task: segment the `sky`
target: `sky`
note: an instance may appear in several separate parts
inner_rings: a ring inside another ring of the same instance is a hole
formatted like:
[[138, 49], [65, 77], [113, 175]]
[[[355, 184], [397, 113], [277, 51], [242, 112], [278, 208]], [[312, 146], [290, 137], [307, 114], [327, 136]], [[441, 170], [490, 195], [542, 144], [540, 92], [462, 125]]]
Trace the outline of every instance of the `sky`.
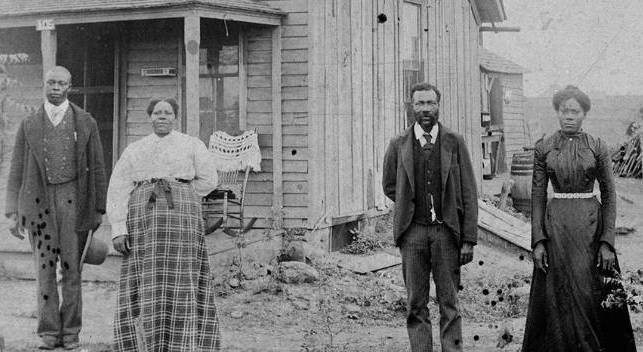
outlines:
[[576, 85], [585, 91], [610, 95], [643, 95], [643, 0], [503, 0], [508, 19], [496, 26], [517, 26], [521, 28], [521, 32], [483, 32], [483, 45], [490, 50], [526, 68], [529, 72], [524, 75], [524, 88], [526, 96], [551, 96], [554, 86]]

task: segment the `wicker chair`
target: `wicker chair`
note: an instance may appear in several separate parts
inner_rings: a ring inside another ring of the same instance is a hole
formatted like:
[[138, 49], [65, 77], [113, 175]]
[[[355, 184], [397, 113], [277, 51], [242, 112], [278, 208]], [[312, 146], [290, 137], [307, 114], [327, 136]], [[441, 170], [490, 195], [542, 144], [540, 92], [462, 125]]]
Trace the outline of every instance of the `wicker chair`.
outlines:
[[[248, 231], [256, 223], [257, 218], [245, 219], [244, 214], [244, 205], [248, 178], [251, 171], [260, 171], [261, 154], [258, 144], [258, 136], [256, 130], [248, 130], [237, 136], [232, 136], [222, 131], [216, 131], [210, 136], [209, 149], [216, 161], [219, 183], [216, 189], [204, 198], [202, 202], [204, 215], [207, 225], [206, 234], [211, 233], [223, 226], [223, 231], [230, 236], [237, 236]], [[229, 222], [236, 222], [239, 226], [235, 226]]]

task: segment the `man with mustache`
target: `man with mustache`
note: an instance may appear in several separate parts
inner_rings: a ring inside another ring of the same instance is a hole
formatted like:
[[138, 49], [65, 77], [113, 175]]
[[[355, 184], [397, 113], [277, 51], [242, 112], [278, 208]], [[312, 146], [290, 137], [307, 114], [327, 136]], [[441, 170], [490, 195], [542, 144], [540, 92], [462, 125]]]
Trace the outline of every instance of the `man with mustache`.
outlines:
[[[40, 349], [52, 350], [60, 346], [70, 350], [79, 347], [79, 334], [82, 323], [82, 306], [80, 260], [89, 230], [95, 230], [100, 225], [106, 202], [106, 177], [101, 143], [97, 124], [90, 114], [67, 100], [67, 96], [71, 86], [71, 74], [65, 67], [58, 66], [45, 73], [45, 84], [46, 100], [39, 110], [22, 121], [17, 133], [7, 188], [5, 214], [13, 224], [11, 233], [22, 240], [23, 234], [28, 237], [34, 254], [37, 283], [38, 326], [36, 331], [41, 339]], [[61, 261], [62, 275], [62, 303], [59, 298], [56, 277], [56, 264]]]
[[407, 327], [412, 352], [432, 351], [432, 328], [427, 304], [429, 303], [430, 274], [433, 274], [440, 311], [440, 339], [443, 352], [463, 351], [460, 315], [457, 294], [460, 281], [460, 266], [471, 262], [473, 258], [473, 248], [477, 240], [477, 191], [473, 169], [463, 137], [438, 123], [441, 92], [433, 85], [426, 83], [418, 83], [411, 88], [412, 106], [416, 122], [402, 134], [392, 139], [385, 154], [383, 172], [383, 187], [385, 195], [395, 202], [393, 235], [402, 257], [402, 269], [408, 296], [407, 301]]

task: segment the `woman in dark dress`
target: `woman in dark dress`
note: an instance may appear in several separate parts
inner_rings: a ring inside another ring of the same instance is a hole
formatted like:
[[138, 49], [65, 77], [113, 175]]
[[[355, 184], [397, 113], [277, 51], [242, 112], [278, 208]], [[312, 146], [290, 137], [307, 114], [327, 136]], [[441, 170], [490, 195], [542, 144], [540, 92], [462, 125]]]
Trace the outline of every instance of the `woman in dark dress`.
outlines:
[[[606, 144], [600, 139], [581, 131], [582, 123], [590, 109], [590, 98], [575, 86], [569, 86], [554, 95], [553, 102], [560, 124], [560, 130], [536, 143], [532, 187], [532, 241], [534, 269], [522, 352], [592, 352], [596, 351], [623, 352], [636, 350], [627, 307], [618, 314], [608, 313], [601, 308], [601, 274], [618, 268], [614, 247], [615, 233], [616, 196], [611, 162]], [[552, 201], [547, 202], [547, 192], [548, 180], [552, 183], [554, 193]], [[597, 200], [593, 193], [595, 181], [599, 182], [601, 202]]]

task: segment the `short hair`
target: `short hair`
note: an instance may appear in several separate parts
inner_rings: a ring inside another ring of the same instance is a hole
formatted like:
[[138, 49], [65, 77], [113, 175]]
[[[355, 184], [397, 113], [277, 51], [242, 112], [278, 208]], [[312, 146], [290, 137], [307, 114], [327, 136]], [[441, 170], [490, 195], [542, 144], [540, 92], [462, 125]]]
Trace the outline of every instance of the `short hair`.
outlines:
[[553, 97], [553, 106], [556, 111], [558, 111], [561, 103], [573, 98], [577, 101], [585, 113], [589, 111], [591, 107], [591, 102], [589, 97], [582, 91], [577, 87], [572, 85], [568, 85], [563, 89], [555, 93]]
[[152, 98], [150, 101], [146, 110], [147, 116], [151, 116], [152, 113], [156, 104], [160, 102], [165, 102], [169, 104], [170, 104], [174, 111], [175, 116], [178, 115], [179, 108], [178, 104], [174, 98]]
[[417, 83], [412, 86], [411, 89], [410, 94], [410, 98], [412, 101], [413, 97], [413, 96], [416, 91], [434, 91], [436, 95], [437, 101], [439, 103], [441, 99], [441, 94], [438, 88], [435, 86], [427, 82], [420, 82], [422, 83]]
[[68, 80], [68, 83], [71, 83], [72, 77], [71, 73], [70, 72], [66, 67], [62, 66], [55, 66], [46, 72], [45, 77], [47, 77], [51, 74], [55, 72], [60, 72], [66, 75]]

